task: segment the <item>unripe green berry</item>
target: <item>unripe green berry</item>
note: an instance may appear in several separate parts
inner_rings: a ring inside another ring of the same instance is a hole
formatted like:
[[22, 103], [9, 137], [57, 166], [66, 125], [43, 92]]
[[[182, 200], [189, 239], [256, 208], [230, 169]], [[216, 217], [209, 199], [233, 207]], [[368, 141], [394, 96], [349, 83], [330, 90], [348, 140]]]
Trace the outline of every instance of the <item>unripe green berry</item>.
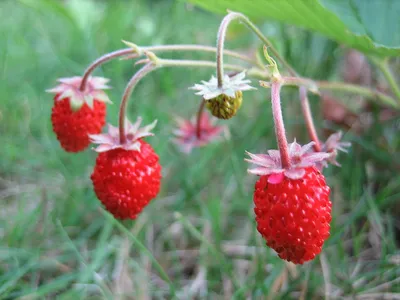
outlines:
[[242, 91], [235, 91], [235, 97], [230, 97], [224, 94], [221, 94], [214, 98], [206, 100], [206, 106], [210, 111], [212, 115], [220, 119], [229, 119], [235, 116], [242, 103]]

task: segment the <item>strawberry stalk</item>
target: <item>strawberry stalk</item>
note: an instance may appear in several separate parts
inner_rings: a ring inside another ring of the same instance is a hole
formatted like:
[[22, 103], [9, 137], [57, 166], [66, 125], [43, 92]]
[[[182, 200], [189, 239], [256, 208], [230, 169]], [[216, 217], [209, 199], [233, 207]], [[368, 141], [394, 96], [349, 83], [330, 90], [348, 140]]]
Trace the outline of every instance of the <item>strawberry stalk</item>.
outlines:
[[314, 149], [317, 153], [321, 151], [321, 146], [320, 141], [317, 134], [312, 115], [307, 94], [307, 88], [303, 86], [302, 85], [299, 89], [299, 93], [302, 111], [305, 120], [308, 133], [311, 139], [314, 143]]
[[146, 75], [155, 69], [156, 67], [151, 61], [144, 66], [136, 73], [134, 75], [130, 80], [127, 85], [123, 94], [120, 106], [119, 117], [119, 130], [120, 144], [125, 144], [126, 140], [125, 132], [125, 128], [126, 110], [128, 101], [133, 91], [133, 90], [139, 81]]
[[217, 72], [218, 87], [222, 87], [223, 83], [224, 73], [223, 59], [224, 49], [224, 45], [227, 29], [230, 23], [235, 20], [239, 20], [246, 24], [250, 30], [254, 32], [257, 36], [269, 49], [273, 54], [287, 69], [289, 73], [293, 76], [297, 76], [296, 71], [285, 60], [279, 53], [272, 44], [267, 37], [264, 36], [257, 26], [253, 23], [244, 15], [240, 13], [234, 12], [229, 12], [229, 14], [225, 16], [220, 25], [217, 36], [217, 53], [216, 57], [217, 67], [216, 74]]
[[201, 136], [201, 122], [203, 111], [204, 113], [205, 102], [206, 101], [202, 100], [199, 107], [197, 115], [196, 130], [196, 135], [199, 140]]
[[281, 107], [280, 94], [280, 90], [282, 85], [279, 79], [273, 79], [271, 82], [271, 100], [273, 117], [276, 137], [279, 150], [281, 156], [282, 168], [286, 169], [290, 169], [290, 161], [289, 150], [287, 141], [285, 131]]
[[[132, 48], [133, 52], [140, 56], [148, 52], [163, 52], [186, 51], [195, 51], [216, 53], [217, 49], [216, 47], [200, 45], [192, 44], [177, 44], [167, 45], [145, 46], [139, 46], [133, 43], [123, 41], [126, 45]], [[254, 59], [231, 50], [223, 50], [223, 54], [229, 56], [245, 61], [254, 65], [259, 65]]]
[[[130, 59], [139, 57], [149, 51], [156, 52], [188, 51], [217, 52], [217, 48], [209, 46], [198, 45], [194, 44], [170, 45], [165, 45], [149, 46], [141, 47], [129, 42], [124, 42], [129, 48], [122, 49], [111, 52], [104, 55], [100, 57], [90, 64], [85, 71], [82, 77], [82, 81], [80, 86], [80, 90], [84, 91], [86, 87], [87, 81], [90, 75], [96, 68], [105, 63], [115, 58], [122, 57], [126, 57]], [[257, 64], [254, 60], [246, 56], [231, 50], [225, 50], [223, 53], [227, 55], [255, 65]]]
[[85, 71], [79, 88], [81, 92], [85, 91], [86, 85], [89, 77], [92, 72], [99, 66], [115, 58], [128, 55], [133, 53], [133, 50], [130, 48], [125, 48], [127, 49], [122, 49], [111, 52], [104, 55], [95, 60], [94, 62], [89, 65]]
[[224, 73], [223, 64], [223, 56], [224, 44], [227, 28], [231, 21], [237, 18], [237, 16], [233, 14], [228, 14], [222, 21], [217, 34], [217, 50], [216, 57], [217, 69], [217, 73], [218, 87], [222, 88], [223, 84]]

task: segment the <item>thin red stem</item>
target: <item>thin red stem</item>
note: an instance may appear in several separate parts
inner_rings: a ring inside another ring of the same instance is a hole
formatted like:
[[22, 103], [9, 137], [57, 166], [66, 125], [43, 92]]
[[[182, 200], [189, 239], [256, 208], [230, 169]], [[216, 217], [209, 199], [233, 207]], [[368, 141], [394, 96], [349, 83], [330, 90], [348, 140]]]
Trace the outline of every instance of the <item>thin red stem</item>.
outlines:
[[312, 141], [314, 141], [314, 149], [317, 153], [321, 151], [321, 145], [315, 128], [311, 111], [307, 94], [307, 88], [303, 86], [302, 85], [299, 89], [299, 93], [301, 105], [302, 110], [308, 132], [309, 135]]
[[223, 59], [224, 45], [227, 29], [230, 23], [235, 20], [239, 20], [246, 24], [248, 28], [254, 32], [257, 36], [271, 51], [276, 58], [288, 69], [289, 73], [293, 76], [297, 76], [296, 72], [285, 60], [279, 53], [275, 48], [271, 42], [264, 36], [257, 26], [250, 21], [246, 16], [240, 13], [235, 12], [231, 12], [225, 16], [220, 25], [217, 36], [217, 54], [216, 58], [217, 64], [217, 73], [218, 87], [222, 87], [223, 81], [224, 70], [223, 65]]
[[141, 79], [146, 75], [155, 69], [156, 67], [150, 62], [141, 68], [130, 80], [127, 85], [123, 94], [120, 106], [119, 117], [119, 127], [120, 143], [123, 144], [126, 142], [125, 129], [125, 119], [127, 104], [130, 97], [134, 88]]
[[204, 111], [205, 104], [205, 100], [203, 99], [200, 104], [197, 115], [196, 131], [196, 135], [199, 140], [201, 136], [201, 125], [202, 115]]
[[242, 17], [238, 14], [234, 13], [231, 13], [226, 16], [225, 16], [220, 25], [217, 35], [217, 49], [216, 58], [217, 68], [216, 66], [217, 75], [218, 87], [222, 87], [223, 83], [224, 72], [223, 67], [223, 59], [224, 45], [227, 29], [231, 21], [234, 21], [232, 20]]
[[290, 161], [289, 150], [287, 141], [285, 131], [281, 107], [280, 95], [281, 83], [279, 80], [271, 80], [271, 96], [272, 110], [275, 128], [275, 132], [277, 140], [278, 146], [280, 152], [282, 167], [286, 169], [290, 167], [291, 163]]
[[79, 90], [84, 91], [86, 87], [87, 82], [90, 75], [96, 68], [104, 63], [109, 61], [117, 57], [124, 56], [132, 53], [133, 52], [133, 48], [128, 48], [124, 49], [121, 49], [104, 55], [97, 59], [92, 63], [88, 66], [83, 75], [81, 84]]

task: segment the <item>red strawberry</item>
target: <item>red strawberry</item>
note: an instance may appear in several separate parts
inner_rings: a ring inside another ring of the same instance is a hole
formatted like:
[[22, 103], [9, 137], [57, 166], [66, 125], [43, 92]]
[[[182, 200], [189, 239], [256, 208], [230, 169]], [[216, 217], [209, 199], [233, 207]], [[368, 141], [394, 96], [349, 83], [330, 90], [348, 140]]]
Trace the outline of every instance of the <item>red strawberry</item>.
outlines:
[[297, 264], [301, 264], [312, 259], [321, 252], [324, 241], [329, 237], [329, 233], [331, 217], [331, 203], [329, 199], [330, 188], [326, 185], [324, 176], [316, 169], [315, 164], [323, 160], [328, 159], [330, 155], [325, 153], [307, 153], [314, 143], [307, 144], [303, 148], [295, 142], [290, 145], [290, 156], [292, 164], [290, 169], [282, 169], [279, 151], [271, 150], [266, 154], [249, 154], [251, 158], [249, 161], [258, 165], [256, 169], [250, 169], [249, 172], [261, 176], [255, 185], [254, 198], [257, 229], [265, 239], [268, 246], [272, 248], [278, 253], [279, 257]]
[[280, 184], [272, 184], [268, 182], [269, 175], [265, 175], [260, 177], [255, 186], [254, 197], [256, 220], [258, 225], [257, 229], [267, 241], [267, 245], [277, 251], [280, 258], [299, 264], [312, 259], [321, 251], [324, 241], [329, 237], [329, 233], [331, 217], [331, 203], [329, 200], [329, 194], [330, 190], [326, 183], [323, 175], [314, 167], [308, 167], [303, 178], [295, 180], [285, 178]]
[[89, 78], [84, 91], [80, 91], [81, 77], [66, 78], [59, 79], [60, 84], [47, 92], [57, 93], [54, 98], [54, 104], [51, 117], [53, 129], [62, 147], [68, 152], [78, 152], [84, 150], [90, 143], [88, 135], [93, 134], [100, 133], [105, 123], [106, 107], [105, 102], [111, 102], [103, 90], [109, 87], [105, 85], [108, 80], [103, 78], [97, 77]]
[[108, 134], [91, 135], [92, 142], [100, 144], [95, 151], [100, 152], [97, 158], [95, 167], [91, 177], [96, 195], [108, 211], [113, 214], [116, 218], [123, 219], [134, 219], [151, 200], [156, 197], [160, 190], [161, 170], [158, 156], [150, 145], [142, 140], [143, 137], [153, 135], [149, 132], [155, 126], [155, 122], [143, 128], [139, 128], [141, 120], [140, 117], [135, 124], [126, 123], [127, 132], [126, 137], [127, 141], [123, 144], [119, 144], [119, 133], [118, 128], [109, 125]]

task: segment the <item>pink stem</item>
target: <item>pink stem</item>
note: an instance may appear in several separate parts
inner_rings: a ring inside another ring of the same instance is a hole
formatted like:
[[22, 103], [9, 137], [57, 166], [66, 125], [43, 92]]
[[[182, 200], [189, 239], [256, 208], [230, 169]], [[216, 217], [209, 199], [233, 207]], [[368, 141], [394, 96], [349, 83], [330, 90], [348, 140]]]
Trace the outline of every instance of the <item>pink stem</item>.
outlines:
[[281, 106], [280, 96], [281, 82], [277, 80], [271, 80], [271, 96], [272, 110], [275, 128], [275, 132], [277, 140], [279, 151], [280, 151], [282, 167], [286, 169], [290, 167], [291, 163], [290, 160], [288, 144], [286, 138], [285, 130], [282, 113]]
[[217, 45], [216, 62], [217, 66], [216, 67], [217, 75], [218, 87], [223, 87], [224, 69], [223, 64], [224, 44], [227, 30], [229, 25], [233, 20], [242, 18], [243, 16], [241, 14], [235, 13], [232, 12], [225, 16], [220, 25], [217, 35]]
[[139, 81], [146, 75], [152, 71], [156, 68], [156, 65], [155, 67], [151, 61], [150, 63], [148, 63], [144, 66], [131, 78], [126, 87], [121, 101], [119, 115], [119, 126], [120, 144], [124, 144], [126, 142], [125, 129], [125, 119], [127, 104], [130, 97], [134, 88]]
[[86, 87], [87, 82], [90, 75], [96, 68], [104, 63], [109, 61], [117, 57], [124, 56], [132, 53], [134, 49], [130, 48], [125, 48], [127, 49], [121, 49], [104, 55], [97, 59], [91, 64], [88, 67], [85, 71], [83, 76], [82, 79], [80, 87], [79, 86], [80, 91], [84, 91]]
[[314, 141], [314, 149], [317, 153], [321, 151], [321, 145], [315, 128], [311, 111], [308, 98], [307, 95], [307, 88], [303, 86], [302, 85], [299, 89], [299, 93], [302, 111], [306, 122], [306, 126], [308, 131], [308, 133], [312, 141]]
[[200, 139], [201, 135], [201, 125], [202, 115], [204, 111], [205, 101], [203, 98], [202, 100], [198, 110], [197, 116], [196, 133], [197, 138]]

